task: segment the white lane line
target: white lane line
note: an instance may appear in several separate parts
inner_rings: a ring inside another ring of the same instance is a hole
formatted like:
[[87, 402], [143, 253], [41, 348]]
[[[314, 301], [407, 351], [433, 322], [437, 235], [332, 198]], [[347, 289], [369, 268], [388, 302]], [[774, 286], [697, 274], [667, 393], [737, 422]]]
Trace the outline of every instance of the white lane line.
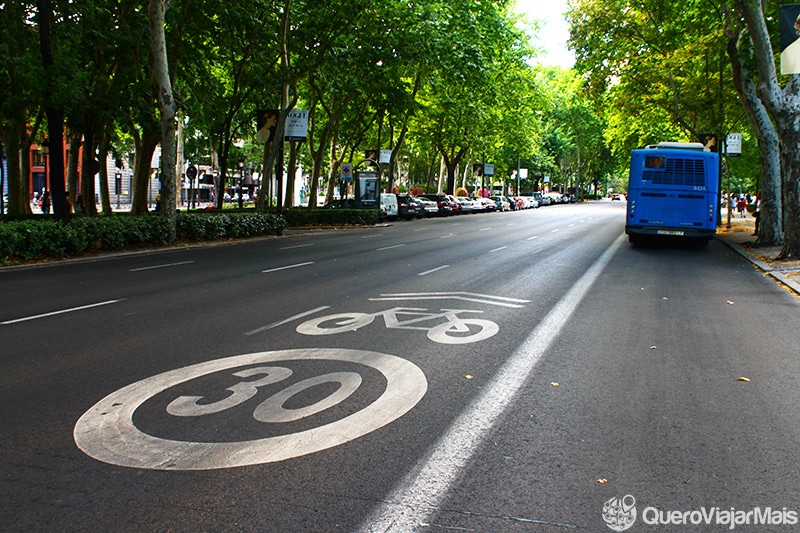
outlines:
[[278, 322], [273, 323], [247, 332], [244, 334], [248, 336], [255, 334], [280, 326], [295, 320], [315, 313], [329, 308], [331, 306], [322, 306], [293, 316]]
[[534, 236], [530, 237], [526, 240], [533, 240], [538, 238], [538, 235], [536, 235]]
[[450, 265], [445, 265], [426, 271], [417, 274], [418, 276], [422, 276], [430, 274], [444, 269], [449, 268]]
[[313, 264], [315, 262], [306, 262], [302, 263], [273, 268], [271, 269], [263, 270], [262, 273], [266, 273], [278, 271], [288, 269], [305, 266]]
[[490, 253], [492, 253], [503, 250], [504, 249], [508, 248], [508, 246], [503, 246], [498, 248], [490, 250]]
[[488, 231], [492, 229], [492, 227], [485, 227], [487, 228], [482, 228], [478, 230], [479, 232]]
[[483, 391], [442, 436], [434, 446], [426, 461], [407, 475], [383, 503], [371, 514], [357, 531], [388, 533], [419, 530], [442, 504], [451, 486], [465, 470], [473, 454], [480, 448], [485, 437], [526, 382], [541, 358], [558, 336], [572, 314], [624, 241], [624, 235], [620, 235], [581, 277], [506, 362]]
[[42, 314], [38, 315], [0, 322], [0, 325], [7, 325], [52, 316], [86, 309], [103, 306], [123, 301], [125, 299], [118, 299], [116, 300], [112, 300], [76, 307]]
[[191, 260], [193, 261], [188, 261], [180, 262], [165, 264], [136, 268], [128, 270], [131, 272], [134, 272], [154, 269], [165, 268], [195, 263], [195, 261]]
[[551, 233], [554, 233], [559, 231], [559, 228], [557, 228], [553, 230], [552, 229]]
[[291, 246], [283, 247], [279, 249], [281, 250], [285, 250], [301, 248], [305, 247], [309, 247], [314, 245], [313, 243], [309, 243], [307, 244], [303, 244]]
[[571, 224], [569, 224], [568, 227], [572, 227], [576, 224], [573, 223]]
[[377, 237], [383, 236], [385, 234], [379, 233], [378, 234], [374, 234], [362, 236], [361, 238], [364, 239], [372, 238]]
[[390, 249], [397, 248], [405, 246], [405, 244], [398, 244], [396, 245], [388, 246], [379, 248], [375, 251], [381, 251]]
[[455, 235], [456, 234], [451, 233], [450, 234], [441, 236], [440, 238], [444, 239], [445, 238], [449, 238]]

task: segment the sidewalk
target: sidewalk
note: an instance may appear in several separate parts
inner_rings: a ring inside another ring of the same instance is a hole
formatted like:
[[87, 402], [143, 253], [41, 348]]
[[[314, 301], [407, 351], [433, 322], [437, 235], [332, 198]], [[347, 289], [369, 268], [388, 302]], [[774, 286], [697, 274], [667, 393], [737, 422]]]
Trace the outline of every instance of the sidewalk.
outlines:
[[773, 260], [781, 251], [781, 246], [762, 246], [756, 244], [756, 236], [752, 235], [754, 231], [755, 219], [749, 214], [744, 218], [731, 215], [731, 227], [727, 229], [727, 211], [722, 209], [722, 224], [718, 229], [717, 238], [753, 264], [758, 268], [796, 294], [800, 295], [800, 261], [779, 261]]

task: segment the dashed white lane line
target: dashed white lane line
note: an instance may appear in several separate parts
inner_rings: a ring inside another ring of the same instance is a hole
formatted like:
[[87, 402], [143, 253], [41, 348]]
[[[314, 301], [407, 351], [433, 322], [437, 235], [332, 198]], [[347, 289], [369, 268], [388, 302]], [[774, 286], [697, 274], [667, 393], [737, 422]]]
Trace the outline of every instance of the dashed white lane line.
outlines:
[[302, 313], [301, 313], [280, 321], [246, 332], [245, 335], [248, 336], [256, 334], [279, 326], [293, 321], [300, 318], [310, 315], [329, 308], [331, 306], [321, 306]]
[[504, 249], [508, 248], [508, 246], [504, 246], [490, 250], [490, 253], [492, 253], [500, 251]]
[[406, 244], [396, 244], [398, 245], [394, 245], [378, 248], [377, 251], [381, 251], [391, 249], [402, 247], [406, 246], [404, 245]]
[[450, 265], [445, 265], [426, 271], [416, 274], [419, 276], [424, 276], [444, 269], [449, 268]]
[[620, 235], [579, 279], [507, 361], [485, 388], [485, 392], [466, 408], [434, 446], [426, 461], [409, 473], [386, 499], [357, 530], [375, 533], [393, 533], [415, 531], [428, 522], [431, 514], [438, 508], [459, 475], [463, 474], [473, 454], [480, 447], [485, 437], [525, 383], [543, 355], [554, 341], [588, 291], [610, 261], [624, 240], [624, 235]]
[[27, 321], [63, 314], [107, 305], [122, 301], [125, 299], [117, 299], [76, 307], [27, 317], [0, 322], [0, 325], [7, 325]]
[[180, 262], [164, 264], [150, 266], [131, 269], [128, 271], [133, 272], [142, 271], [162, 268], [166, 268], [170, 267], [183, 265], [190, 264], [194, 263], [196, 261], [183, 261], [185, 262]]
[[282, 270], [300, 267], [310, 265], [315, 263], [313, 262], [306, 262], [302, 263], [273, 268], [271, 269], [263, 270], [262, 273], [268, 273]]

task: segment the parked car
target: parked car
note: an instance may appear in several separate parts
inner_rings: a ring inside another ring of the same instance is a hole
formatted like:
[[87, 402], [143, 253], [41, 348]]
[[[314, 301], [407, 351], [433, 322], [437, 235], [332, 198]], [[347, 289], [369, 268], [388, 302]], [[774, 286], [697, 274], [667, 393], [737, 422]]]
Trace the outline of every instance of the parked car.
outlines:
[[539, 206], [546, 206], [551, 204], [551, 200], [549, 196], [544, 195], [542, 192], [536, 192], [532, 193], [532, 197], [536, 199], [538, 203]]
[[494, 200], [496, 205], [496, 210], [501, 211], [507, 211], [512, 209], [511, 202], [509, 198], [504, 196], [491, 196], [490, 199]]
[[440, 216], [446, 216], [451, 215], [453, 211], [450, 200], [447, 195], [443, 194], [425, 194], [421, 196], [437, 203], [438, 212]]
[[459, 214], [460, 212], [460, 203], [455, 199], [457, 198], [453, 195], [446, 195], [450, 202], [450, 204], [453, 214]]
[[621, 201], [622, 199], [622, 195], [620, 194], [614, 194], [611, 199], [613, 200], [611, 201]]
[[539, 207], [539, 201], [533, 196], [524, 196], [520, 198], [522, 200], [524, 209], [535, 209]]
[[466, 197], [456, 197], [456, 200], [459, 204], [459, 214], [470, 214], [475, 212], [475, 205], [472, 200]]
[[408, 194], [397, 194], [396, 196], [398, 204], [398, 213], [399, 217], [406, 220], [410, 220], [414, 218], [421, 218], [424, 214], [424, 206], [415, 197]]
[[415, 199], [422, 205], [423, 209], [422, 216], [430, 217], [438, 215], [439, 209], [437, 203], [433, 201], [426, 198], [416, 197], [412, 197]]
[[497, 205], [495, 201], [489, 198], [485, 197], [473, 197], [472, 200], [480, 207], [479, 212], [493, 212], [497, 210]]
[[355, 209], [355, 198], [348, 198], [346, 199], [337, 199], [333, 200], [321, 208], [325, 209]]
[[388, 220], [396, 220], [399, 215], [399, 201], [397, 195], [390, 193], [381, 193], [380, 198], [380, 205], [383, 216]]

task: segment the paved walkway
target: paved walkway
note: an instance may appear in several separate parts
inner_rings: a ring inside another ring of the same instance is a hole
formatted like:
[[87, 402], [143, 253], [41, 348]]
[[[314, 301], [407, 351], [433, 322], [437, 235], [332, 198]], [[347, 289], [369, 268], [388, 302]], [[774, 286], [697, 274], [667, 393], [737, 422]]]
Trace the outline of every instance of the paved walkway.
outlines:
[[722, 224], [718, 231], [717, 238], [744, 257], [767, 275], [781, 283], [796, 294], [800, 295], [800, 261], [777, 261], [773, 260], [781, 251], [781, 246], [762, 246], [756, 244], [756, 236], [753, 236], [755, 220], [750, 214], [743, 218], [731, 215], [731, 227], [727, 228], [727, 211], [723, 209], [722, 216]]

